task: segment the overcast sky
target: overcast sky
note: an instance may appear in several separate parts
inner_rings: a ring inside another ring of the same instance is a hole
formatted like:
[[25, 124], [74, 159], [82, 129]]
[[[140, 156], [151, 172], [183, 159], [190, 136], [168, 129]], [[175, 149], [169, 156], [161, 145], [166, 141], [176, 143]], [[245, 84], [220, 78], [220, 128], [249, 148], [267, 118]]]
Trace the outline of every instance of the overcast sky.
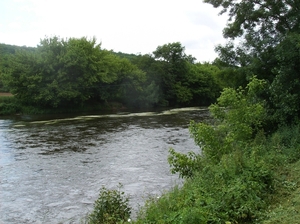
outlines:
[[208, 61], [212, 61], [217, 56], [214, 50], [215, 45], [225, 42], [222, 36], [222, 30], [226, 24], [226, 16], [218, 16], [219, 9], [214, 9], [211, 5], [203, 3], [202, 0], [0, 0], [0, 43], [16, 45], [37, 46], [42, 38], [54, 36], [67, 37], [96, 37], [97, 41], [102, 43], [102, 48], [119, 52], [141, 54], [152, 53], [158, 46], [169, 43], [176, 42], [181, 42], [186, 49], [186, 53], [195, 56], [199, 62]]

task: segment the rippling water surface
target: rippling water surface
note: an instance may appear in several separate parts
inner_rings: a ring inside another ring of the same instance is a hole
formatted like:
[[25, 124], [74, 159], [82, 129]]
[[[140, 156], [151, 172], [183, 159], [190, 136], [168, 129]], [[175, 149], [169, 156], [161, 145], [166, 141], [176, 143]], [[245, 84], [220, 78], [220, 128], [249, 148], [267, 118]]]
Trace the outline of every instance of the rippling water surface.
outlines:
[[181, 152], [200, 151], [188, 134], [188, 125], [191, 119], [200, 121], [208, 117], [207, 109], [195, 108], [186, 108], [184, 109], [176, 109], [160, 112], [111, 114], [105, 115], [90, 115], [71, 117], [45, 117], [31, 116], [0, 119], [0, 223], [80, 223], [85, 215], [92, 210], [94, 202], [97, 198], [101, 187], [114, 188], [121, 182], [124, 186], [123, 191], [130, 196], [131, 204], [136, 211], [149, 195], [159, 195], [165, 190], [170, 189], [174, 184], [179, 182], [177, 175], [171, 175], [169, 166], [167, 162], [168, 150], [171, 147]]

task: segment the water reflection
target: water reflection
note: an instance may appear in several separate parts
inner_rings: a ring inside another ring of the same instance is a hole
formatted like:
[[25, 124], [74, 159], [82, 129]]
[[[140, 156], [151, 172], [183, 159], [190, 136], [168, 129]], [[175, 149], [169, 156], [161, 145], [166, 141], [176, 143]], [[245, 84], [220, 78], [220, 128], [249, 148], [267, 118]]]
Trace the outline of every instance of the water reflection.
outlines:
[[177, 176], [170, 174], [167, 161], [168, 149], [172, 147], [179, 151], [186, 152], [192, 150], [199, 150], [194, 144], [193, 140], [189, 138], [188, 125], [191, 119], [200, 120], [208, 116], [207, 111], [200, 108], [187, 109], [145, 113], [132, 113], [104, 115], [90, 115], [71, 117], [52, 117], [48, 119], [41, 117], [29, 117], [12, 120], [0, 120], [0, 140], [1, 144], [0, 153], [0, 179], [1, 193], [0, 222], [8, 223], [79, 223], [81, 218], [92, 208], [101, 186], [114, 187], [122, 182], [126, 193], [131, 195], [131, 203], [136, 208], [138, 204], [142, 204], [146, 195], [151, 194], [160, 194], [164, 189], [168, 189], [178, 180]]

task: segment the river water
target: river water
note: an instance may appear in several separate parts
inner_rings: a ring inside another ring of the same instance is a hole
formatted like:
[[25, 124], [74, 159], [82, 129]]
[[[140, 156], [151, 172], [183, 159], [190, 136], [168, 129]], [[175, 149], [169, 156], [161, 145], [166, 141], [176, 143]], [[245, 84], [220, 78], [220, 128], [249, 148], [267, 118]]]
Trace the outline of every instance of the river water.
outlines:
[[134, 210], [133, 215], [149, 196], [159, 195], [181, 181], [177, 175], [172, 175], [167, 160], [169, 147], [181, 152], [195, 151], [199, 152], [199, 148], [195, 145], [189, 134], [188, 127], [190, 120], [200, 121], [209, 117], [206, 108], [184, 108], [157, 112], [126, 113], [98, 115], [62, 116], [22, 116], [0, 119], [0, 223], [84, 223], [84, 218], [93, 208], [93, 203], [98, 198], [100, 187], [115, 188], [120, 182], [123, 186], [122, 190], [130, 197], [130, 203]]

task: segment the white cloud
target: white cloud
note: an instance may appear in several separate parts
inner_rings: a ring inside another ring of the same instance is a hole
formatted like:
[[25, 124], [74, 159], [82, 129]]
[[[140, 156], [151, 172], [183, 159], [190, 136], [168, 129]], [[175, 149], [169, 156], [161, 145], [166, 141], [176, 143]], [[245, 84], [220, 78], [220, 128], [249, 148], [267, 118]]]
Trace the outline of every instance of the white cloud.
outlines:
[[157, 46], [178, 41], [182, 43], [186, 48], [186, 52], [192, 55], [201, 61], [213, 60], [216, 56], [214, 52], [214, 46], [223, 42], [222, 34], [222, 30], [225, 25], [226, 18], [221, 18], [217, 16], [218, 10], [207, 4], [203, 4], [201, 0], [142, 0], [71, 0], [16, 0], [14, 1], [4, 0], [0, 5], [6, 8], [4, 12], [0, 17], [5, 19], [5, 23], [1, 22], [0, 31], [0, 42], [10, 44], [36, 46], [41, 38], [56, 35], [62, 37], [80, 37], [84, 36], [91, 37], [95, 36], [104, 48], [127, 53], [140, 53], [144, 54], [153, 52]]

